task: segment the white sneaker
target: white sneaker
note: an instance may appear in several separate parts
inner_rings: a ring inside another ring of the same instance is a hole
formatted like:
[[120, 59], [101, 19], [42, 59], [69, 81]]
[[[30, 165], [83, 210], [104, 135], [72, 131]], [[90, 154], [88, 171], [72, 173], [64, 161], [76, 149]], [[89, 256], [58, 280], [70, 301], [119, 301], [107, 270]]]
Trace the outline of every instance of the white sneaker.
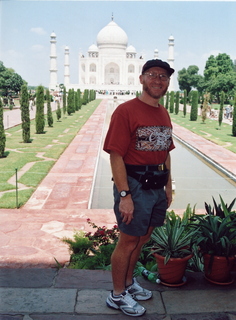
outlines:
[[134, 299], [140, 301], [149, 300], [152, 296], [152, 292], [146, 289], [142, 288], [136, 279], [137, 278], [133, 278], [133, 284], [126, 288], [129, 293], [133, 298]]

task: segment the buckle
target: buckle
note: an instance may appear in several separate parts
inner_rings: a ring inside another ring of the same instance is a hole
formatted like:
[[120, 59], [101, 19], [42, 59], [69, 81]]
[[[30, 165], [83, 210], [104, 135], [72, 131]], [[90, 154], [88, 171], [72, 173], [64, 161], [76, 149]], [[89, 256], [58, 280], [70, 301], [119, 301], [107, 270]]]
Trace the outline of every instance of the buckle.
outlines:
[[165, 165], [164, 164], [160, 164], [156, 167], [158, 167], [158, 171], [164, 171], [165, 169]]

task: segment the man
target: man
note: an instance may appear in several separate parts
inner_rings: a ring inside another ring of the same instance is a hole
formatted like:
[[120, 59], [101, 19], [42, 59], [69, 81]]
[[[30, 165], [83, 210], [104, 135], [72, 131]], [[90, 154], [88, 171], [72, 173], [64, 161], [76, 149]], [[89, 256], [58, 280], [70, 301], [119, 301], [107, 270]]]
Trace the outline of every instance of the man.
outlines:
[[135, 316], [141, 316], [147, 310], [136, 301], [151, 299], [152, 292], [142, 288], [133, 276], [134, 269], [137, 262], [143, 245], [148, 242], [154, 228], [163, 225], [167, 208], [171, 205], [172, 197], [172, 189], [170, 169], [170, 157], [169, 153], [174, 147], [172, 139], [172, 126], [168, 113], [164, 107], [159, 104], [159, 99], [164, 96], [168, 88], [171, 74], [175, 71], [165, 62], [157, 59], [147, 61], [143, 66], [140, 81], [143, 87], [142, 95], [136, 98], [119, 105], [112, 115], [110, 126], [104, 144], [104, 150], [110, 154], [110, 160], [114, 184], [114, 208], [120, 232], [119, 240], [111, 258], [112, 269], [113, 289], [106, 302], [109, 307], [123, 311], [126, 315]]

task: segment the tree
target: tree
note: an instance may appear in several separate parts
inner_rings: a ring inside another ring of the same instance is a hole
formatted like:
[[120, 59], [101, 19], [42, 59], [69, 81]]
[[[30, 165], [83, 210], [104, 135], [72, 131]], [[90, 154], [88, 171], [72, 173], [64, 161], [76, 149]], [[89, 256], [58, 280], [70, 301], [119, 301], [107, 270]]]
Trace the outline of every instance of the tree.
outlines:
[[60, 103], [61, 102], [57, 101], [57, 108], [56, 113], [58, 122], [61, 118], [61, 112]]
[[236, 94], [234, 97], [233, 113], [232, 131], [232, 135], [236, 137]]
[[68, 115], [72, 114], [73, 112], [73, 93], [72, 89], [69, 89], [67, 100], [67, 111]]
[[175, 114], [177, 115], [179, 112], [179, 91], [177, 91], [175, 95]]
[[36, 96], [36, 120], [35, 118], [36, 126], [36, 133], [39, 134], [45, 133], [44, 132], [45, 121], [44, 116], [44, 87], [41, 85], [37, 87]]
[[168, 110], [169, 104], [169, 91], [167, 91], [166, 96], [165, 106], [166, 110]]
[[64, 85], [63, 94], [63, 112], [64, 116], [67, 110], [67, 102], [66, 104], [67, 100], [66, 93], [66, 88]]
[[222, 123], [223, 117], [223, 111], [225, 98], [225, 94], [222, 90], [220, 97], [220, 109], [218, 118], [219, 126], [220, 128]]
[[5, 149], [6, 137], [4, 128], [3, 117], [3, 109], [2, 100], [0, 96], [0, 158], [3, 158], [4, 156]]
[[81, 94], [81, 90], [79, 89], [77, 90], [78, 104], [78, 110], [80, 110], [82, 105]]
[[216, 97], [218, 102], [220, 102], [220, 94], [223, 90], [226, 96], [227, 101], [232, 95], [233, 97], [236, 84], [236, 74], [233, 62], [230, 57], [230, 56], [225, 53], [221, 53], [223, 54], [218, 54], [215, 58], [212, 54], [207, 60], [204, 71], [204, 77], [207, 91]]
[[170, 94], [170, 108], [169, 112], [172, 113], [174, 112], [174, 103], [175, 95], [174, 91], [171, 91]]
[[195, 121], [197, 120], [198, 112], [198, 91], [192, 91], [192, 102], [191, 106], [190, 119], [191, 121]]
[[46, 91], [47, 110], [47, 119], [48, 125], [49, 127], [53, 127], [53, 119], [51, 105], [51, 98], [50, 93], [48, 88]]
[[0, 61], [0, 90], [1, 90], [3, 95], [6, 96], [8, 96], [9, 92], [13, 91], [18, 93], [21, 89], [21, 87], [25, 82], [20, 75], [17, 74], [13, 69], [9, 68], [7, 68], [4, 66], [2, 61]]
[[206, 117], [207, 117], [208, 103], [210, 98], [210, 94], [208, 93], [206, 93], [203, 98], [203, 101], [201, 114], [203, 123], [205, 123]]
[[188, 95], [190, 91], [195, 88], [196, 89], [202, 91], [204, 87], [204, 78], [200, 75], [198, 75], [199, 68], [197, 66], [193, 65], [192, 65], [187, 68], [188, 69], [184, 68], [178, 72], [178, 78], [179, 88], [182, 90], [186, 90], [187, 92]]
[[184, 117], [186, 117], [187, 109], [187, 91], [185, 88], [184, 92], [183, 105], [183, 113]]
[[21, 90], [20, 104], [21, 110], [22, 131], [22, 136], [24, 144], [25, 143], [29, 143], [31, 142], [30, 135], [30, 120], [29, 101], [29, 97], [27, 85], [22, 85]]

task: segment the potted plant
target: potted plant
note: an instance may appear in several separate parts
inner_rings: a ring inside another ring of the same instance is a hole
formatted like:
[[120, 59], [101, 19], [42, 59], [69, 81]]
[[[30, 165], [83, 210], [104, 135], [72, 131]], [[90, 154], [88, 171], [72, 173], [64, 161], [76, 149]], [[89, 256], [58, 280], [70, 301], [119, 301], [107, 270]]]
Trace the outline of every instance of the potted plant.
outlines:
[[165, 224], [163, 226], [155, 228], [151, 238], [153, 242], [152, 253], [155, 257], [157, 262], [157, 267], [160, 279], [163, 284], [171, 286], [178, 286], [183, 285], [186, 281], [182, 280], [184, 275], [188, 261], [193, 256], [192, 249], [192, 239], [196, 230], [190, 227], [189, 220], [194, 214], [194, 210], [192, 211], [189, 205], [184, 213], [182, 218], [174, 213], [174, 211], [168, 212], [166, 218]]
[[195, 222], [191, 225], [195, 229], [194, 240], [195, 244], [199, 247], [199, 256], [203, 258], [205, 278], [209, 281], [216, 284], [228, 284], [232, 283], [231, 272], [235, 261], [236, 249], [236, 212], [232, 210], [234, 204], [236, 199], [233, 200], [229, 207], [226, 205], [220, 196], [221, 205], [217, 205], [213, 197], [214, 207], [212, 210], [211, 206], [205, 203], [207, 214], [203, 215], [196, 215], [191, 219]]

